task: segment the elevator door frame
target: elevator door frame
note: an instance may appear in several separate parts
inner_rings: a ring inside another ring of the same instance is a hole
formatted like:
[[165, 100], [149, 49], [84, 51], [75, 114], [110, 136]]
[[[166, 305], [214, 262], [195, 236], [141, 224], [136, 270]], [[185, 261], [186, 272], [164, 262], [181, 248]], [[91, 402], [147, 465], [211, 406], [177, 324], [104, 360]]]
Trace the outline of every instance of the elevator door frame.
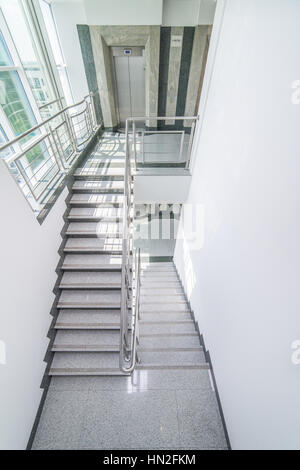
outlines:
[[[130, 57], [144, 57], [144, 72], [145, 70], [145, 50], [144, 46], [112, 46], [110, 48], [111, 52], [110, 56], [111, 56], [112, 71], [113, 83], [114, 94], [116, 107], [116, 114], [119, 127], [126, 123], [121, 122], [120, 114], [119, 97], [118, 87], [117, 82], [115, 61], [114, 57], [126, 57], [130, 60]], [[129, 97], [130, 101], [130, 108], [131, 112], [130, 115], [132, 116], [133, 112], [132, 107], [132, 97], [131, 92]], [[144, 73], [144, 88], [146, 92], [146, 73]], [[146, 95], [144, 95], [144, 111], [146, 108]], [[130, 50], [131, 52], [128, 56], [123, 52], [126, 50]], [[145, 112], [142, 113], [144, 116]], [[130, 88], [130, 81], [129, 86]]]

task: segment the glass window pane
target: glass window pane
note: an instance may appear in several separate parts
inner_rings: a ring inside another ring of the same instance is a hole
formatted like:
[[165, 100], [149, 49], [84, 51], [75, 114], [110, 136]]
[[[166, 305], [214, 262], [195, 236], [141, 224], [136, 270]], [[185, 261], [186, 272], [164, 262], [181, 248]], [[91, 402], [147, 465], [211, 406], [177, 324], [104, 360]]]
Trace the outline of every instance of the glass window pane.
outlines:
[[13, 65], [13, 62], [10, 55], [3, 37], [2, 33], [0, 31], [0, 66], [9, 66]]
[[[0, 7], [2, 8], [4, 16], [23, 66], [38, 107], [54, 99], [54, 95], [50, 86], [45, 67], [40, 59], [41, 54], [37, 48], [37, 44], [34, 40], [30, 31], [22, 6], [18, 0], [0, 0]], [[44, 95], [40, 95], [39, 91], [43, 91]], [[47, 95], [50, 99], [46, 99]]]
[[[0, 157], [2, 158], [6, 158], [10, 156], [14, 153], [14, 151], [13, 147], [9, 147], [4, 150], [0, 152]], [[8, 143], [8, 139], [1, 125], [0, 126], [0, 147], [6, 143], [7, 141]]]
[[[37, 124], [37, 122], [35, 118], [21, 82], [17, 71], [0, 71], [0, 103], [16, 136], [21, 134]], [[38, 134], [32, 133], [25, 139], [27, 140], [31, 137]]]
[[68, 76], [66, 69], [64, 65], [64, 60], [56, 27], [55, 22], [53, 17], [51, 5], [43, 0], [39, 1], [49, 39], [54, 57], [59, 75], [60, 80], [66, 100], [67, 105], [73, 104], [73, 99], [69, 81]]

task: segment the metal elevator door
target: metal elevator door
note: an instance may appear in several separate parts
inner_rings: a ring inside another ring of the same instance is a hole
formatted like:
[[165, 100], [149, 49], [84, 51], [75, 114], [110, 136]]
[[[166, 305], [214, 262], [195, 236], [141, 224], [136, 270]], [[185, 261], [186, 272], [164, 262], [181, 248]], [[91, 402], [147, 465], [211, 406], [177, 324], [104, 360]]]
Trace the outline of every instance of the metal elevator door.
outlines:
[[145, 116], [145, 71], [144, 48], [140, 47], [133, 47], [129, 48], [119, 47], [112, 47], [112, 54], [114, 74], [114, 83], [116, 104], [119, 127], [125, 127], [125, 122], [127, 117]]

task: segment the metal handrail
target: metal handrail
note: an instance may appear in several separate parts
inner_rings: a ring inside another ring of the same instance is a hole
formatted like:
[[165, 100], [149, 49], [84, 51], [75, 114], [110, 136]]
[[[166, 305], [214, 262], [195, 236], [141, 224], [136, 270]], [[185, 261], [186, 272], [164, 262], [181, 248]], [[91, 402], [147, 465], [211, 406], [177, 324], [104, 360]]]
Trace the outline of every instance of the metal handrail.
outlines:
[[[137, 116], [139, 117], [130, 117], [126, 119], [126, 125], [128, 128], [131, 121], [132, 125], [133, 140], [134, 144], [133, 146], [134, 154], [135, 170], [137, 170], [137, 162], [136, 139], [136, 122], [139, 121], [169, 121], [167, 120], [176, 121], [180, 120], [185, 121], [192, 121], [189, 140], [188, 144], [187, 153], [185, 164], [185, 168], [189, 169], [195, 128], [196, 122], [198, 120], [198, 116], [141, 116], [143, 117]], [[183, 143], [185, 131], [184, 130], [180, 131], [175, 130], [175, 131], [170, 130], [168, 131], [154, 130], [152, 131], [142, 131], [142, 164], [146, 163], [145, 162], [144, 151], [144, 134], [149, 132], [156, 133], [182, 133], [179, 152], [179, 160], [181, 160], [182, 153], [183, 149]], [[159, 163], [158, 161], [153, 163]]]
[[[74, 104], [67, 106], [8, 142], [0, 147], [0, 153], [8, 148], [13, 149], [14, 153], [3, 159], [9, 170], [13, 175], [27, 200], [34, 211], [39, 212], [49, 197], [51, 192], [53, 192], [70, 169], [78, 156], [86, 145], [101, 126], [97, 121], [94, 105], [94, 93], [90, 93], [80, 101]], [[28, 141], [28, 135], [35, 136]], [[74, 109], [73, 113], [69, 112]], [[27, 138], [27, 142], [23, 141]]]
[[[125, 160], [123, 218], [122, 260], [121, 277], [121, 307], [120, 330], [120, 354], [119, 361], [120, 369], [126, 373], [131, 373], [134, 369], [136, 364], [139, 360], [137, 352], [137, 346], [139, 339], [140, 299], [140, 287], [141, 283], [140, 279], [141, 263], [140, 248], [138, 251], [132, 249], [133, 254], [131, 257], [131, 250], [133, 227], [133, 222], [131, 216], [131, 212], [133, 208], [132, 177], [129, 137], [129, 123], [132, 122], [134, 160], [135, 170], [137, 166], [136, 145], [136, 130], [135, 121], [175, 120], [192, 120], [191, 134], [188, 146], [188, 152], [186, 164], [186, 169], [189, 165], [192, 145], [197, 116], [173, 116], [169, 117], [163, 116], [145, 116], [143, 117], [130, 117], [126, 119], [125, 132], [126, 139], [125, 146]], [[131, 259], [134, 259], [135, 284], [133, 290], [132, 273], [132, 267]], [[131, 307], [131, 329], [129, 334], [129, 311]], [[180, 154], [183, 151], [181, 147]]]
[[[85, 102], [87, 97], [90, 96], [91, 98], [94, 96], [94, 93], [88, 93], [90, 94], [85, 97], [81, 100], [81, 101], [74, 104], [68, 106], [59, 111], [52, 116], [43, 121], [35, 126], [34, 126], [15, 138], [13, 140], [9, 141], [0, 147], [0, 152], [13, 145], [35, 131], [49, 123], [52, 120], [56, 118], [60, 115], [71, 109], [71, 108], [79, 106]], [[92, 106], [94, 106], [94, 103], [92, 98], [91, 100]]]
[[[125, 336], [125, 332], [124, 326], [121, 321], [121, 339], [120, 362], [120, 367], [123, 372], [127, 373], [131, 373], [134, 369], [139, 359], [137, 352], [137, 345], [139, 341], [139, 331], [140, 309], [140, 289], [141, 283], [140, 279], [141, 263], [140, 252], [140, 248], [137, 250], [135, 250], [135, 282], [134, 291], [135, 295], [134, 302], [132, 306], [131, 331], [130, 341]], [[128, 323], [128, 316], [127, 321]]]
[[60, 97], [58, 98], [53, 100], [49, 102], [47, 102], [40, 106], [39, 107], [38, 109], [40, 110], [44, 108], [49, 106], [58, 102], [61, 104], [61, 103], [64, 98], [65, 97]]
[[[135, 322], [135, 310], [132, 309], [132, 288], [132, 269], [130, 256], [132, 239], [131, 234], [132, 224], [130, 210], [133, 205], [132, 194], [132, 181], [129, 144], [128, 124], [126, 121], [125, 166], [124, 182], [123, 223], [122, 256], [121, 289], [121, 308], [120, 331], [120, 369], [125, 372], [130, 372], [133, 364], [135, 363], [135, 358], [132, 354], [135, 349], [135, 342], [133, 339], [129, 340], [129, 330], [128, 326], [129, 320], [129, 312], [130, 306], [132, 313], [132, 322]], [[135, 323], [132, 323], [132, 334], [137, 330], [133, 327]]]

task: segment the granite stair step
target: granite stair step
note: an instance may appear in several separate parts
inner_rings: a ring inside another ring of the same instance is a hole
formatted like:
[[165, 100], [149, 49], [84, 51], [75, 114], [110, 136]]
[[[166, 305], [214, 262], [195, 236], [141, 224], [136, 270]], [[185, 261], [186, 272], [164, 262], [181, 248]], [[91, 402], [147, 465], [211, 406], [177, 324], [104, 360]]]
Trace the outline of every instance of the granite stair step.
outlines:
[[120, 289], [116, 290], [84, 290], [66, 289], [62, 289], [57, 305], [58, 308], [73, 308], [71, 309], [78, 308], [83, 309], [85, 308], [90, 309], [97, 308], [120, 308], [121, 296]]
[[60, 285], [60, 289], [76, 289], [80, 288], [89, 289], [121, 289], [121, 272], [107, 272], [99, 271], [101, 272], [91, 271], [93, 272], [85, 271], [77, 271], [75, 272], [64, 272]]
[[120, 271], [121, 269], [122, 259], [121, 255], [115, 254], [66, 254], [61, 268], [63, 270], [81, 271], [85, 270], [104, 271]]

